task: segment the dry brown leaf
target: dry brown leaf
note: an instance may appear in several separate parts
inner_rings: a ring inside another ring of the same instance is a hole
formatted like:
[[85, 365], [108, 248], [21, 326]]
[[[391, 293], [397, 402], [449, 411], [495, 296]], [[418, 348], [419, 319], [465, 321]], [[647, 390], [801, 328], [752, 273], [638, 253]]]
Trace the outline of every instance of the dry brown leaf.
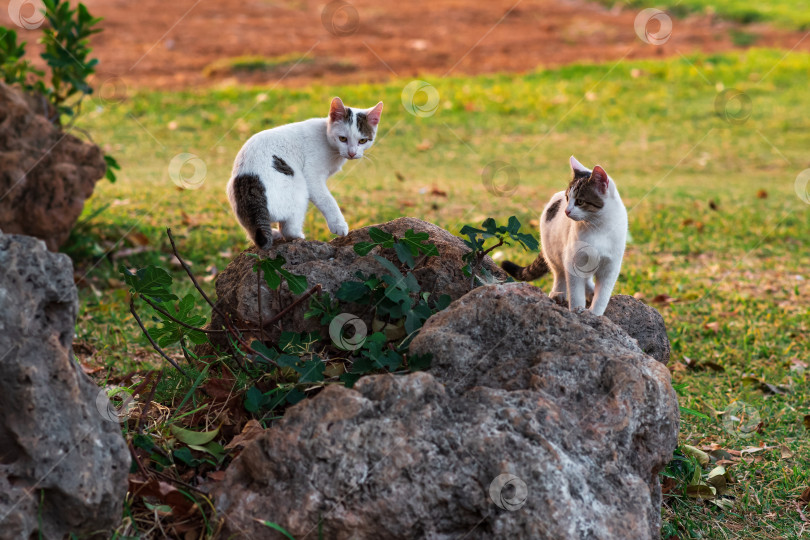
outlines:
[[125, 236], [133, 245], [138, 246], [147, 246], [150, 242], [148, 237], [143, 233], [139, 231], [132, 231]]
[[782, 444], [779, 447], [782, 460], [783, 459], [789, 459], [791, 458], [796, 454], [790, 450], [786, 445]]
[[803, 418], [803, 422], [805, 429], [810, 430], [810, 414], [805, 414]]
[[666, 294], [659, 294], [652, 298], [651, 302], [655, 304], [660, 304], [665, 306], [678, 301], [678, 298], [673, 298]]
[[802, 493], [799, 498], [802, 501], [807, 504], [810, 504], [810, 486], [807, 486]]
[[433, 144], [432, 142], [427, 139], [425, 139], [417, 145], [416, 148], [419, 151], [426, 151], [432, 148]]
[[236, 435], [224, 448], [228, 450], [239, 448], [243, 448], [248, 443], [260, 436], [265, 430], [257, 420], [251, 418], [245, 425], [240, 434]]
[[430, 193], [431, 195], [443, 197], [447, 197], [447, 192], [438, 188], [438, 187], [434, 185], [431, 190]]
[[757, 198], [761, 199], [765, 199], [768, 197], [768, 193], [767, 191], [763, 189], [759, 189], [757, 192]]
[[715, 321], [704, 324], [704, 328], [710, 330], [714, 331], [716, 333], [719, 331], [720, 323], [716, 321]]

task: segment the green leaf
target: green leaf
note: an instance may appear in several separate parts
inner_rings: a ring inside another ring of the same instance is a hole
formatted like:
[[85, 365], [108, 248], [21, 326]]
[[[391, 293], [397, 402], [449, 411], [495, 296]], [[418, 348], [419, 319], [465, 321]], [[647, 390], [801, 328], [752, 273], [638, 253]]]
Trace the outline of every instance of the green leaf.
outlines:
[[365, 256], [375, 248], [379, 244], [372, 242], [360, 242], [355, 244], [353, 248], [356, 253], [361, 256]]
[[281, 354], [275, 360], [277, 364], [281, 367], [291, 368], [295, 368], [300, 359], [300, 357], [288, 354]]
[[193, 445], [202, 446], [213, 440], [219, 434], [219, 427], [212, 431], [202, 432], [196, 432], [179, 427], [173, 424], [170, 429], [171, 431], [179, 441], [189, 445]]
[[429, 235], [427, 232], [415, 233], [413, 229], [408, 229], [400, 240], [400, 242], [408, 246], [414, 256], [421, 253], [427, 256], [438, 256], [439, 252], [437, 246], [429, 241]]
[[275, 530], [279, 532], [285, 536], [289, 540], [295, 540], [295, 538], [285, 529], [279, 525], [273, 522], [263, 520], [255, 518], [258, 523]]
[[397, 267], [393, 263], [387, 259], [378, 255], [374, 255], [375, 260], [377, 260], [391, 275], [404, 280], [404, 277]]
[[[374, 227], [370, 227], [368, 232], [370, 237], [372, 241], [378, 244], [386, 244], [395, 240], [393, 235], [378, 228]], [[383, 246], [386, 247], [391, 247], [389, 246]]]
[[396, 252], [399, 260], [404, 264], [408, 265], [411, 269], [415, 267], [415, 262], [414, 257], [411, 251], [407, 245], [401, 242], [397, 242], [394, 246]]
[[186, 465], [195, 468], [199, 466], [202, 462], [202, 461], [193, 457], [191, 450], [187, 447], [180, 447], [172, 453], [174, 457]]
[[[342, 282], [341, 286], [335, 295], [338, 299], [344, 302], [359, 303], [367, 303], [371, 291], [365, 283], [353, 281]], [[366, 302], [361, 302], [361, 300], [366, 300]]]
[[277, 290], [281, 284], [282, 277], [287, 281], [288, 287], [291, 292], [296, 295], [301, 294], [307, 290], [308, 286], [306, 276], [296, 275], [283, 268], [286, 261], [283, 256], [279, 255], [273, 259], [257, 257], [257, 261], [254, 263], [253, 270], [257, 271], [261, 270], [264, 274], [265, 281], [271, 290]]
[[362, 373], [344, 373], [339, 376], [339, 380], [343, 383], [346, 388], [352, 388], [357, 381], [362, 377]]
[[301, 375], [298, 382], [301, 383], [311, 383], [320, 382], [324, 380], [323, 372], [325, 368], [325, 363], [319, 358], [315, 356], [310, 360], [302, 362], [301, 365], [293, 368]]
[[299, 295], [304, 293], [308, 289], [308, 285], [306, 276], [300, 275], [295, 275], [286, 270], [283, 269], [279, 271], [283, 275], [287, 282], [289, 290], [295, 295]]
[[122, 275], [126, 284], [130, 287], [131, 291], [148, 297], [153, 300], [159, 303], [169, 300], [174, 300], [179, 299], [168, 289], [172, 284], [172, 278], [166, 271], [153, 265], [137, 270], [133, 275], [122, 263], [119, 267], [119, 271]]
[[415, 355], [409, 356], [408, 361], [408, 366], [411, 372], [430, 369], [432, 360], [432, 354], [428, 353], [423, 355]]

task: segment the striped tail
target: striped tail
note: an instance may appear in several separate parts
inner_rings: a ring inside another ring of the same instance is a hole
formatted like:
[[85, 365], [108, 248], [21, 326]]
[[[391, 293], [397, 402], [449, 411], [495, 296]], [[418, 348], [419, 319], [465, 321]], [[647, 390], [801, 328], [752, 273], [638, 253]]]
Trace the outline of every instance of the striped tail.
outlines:
[[542, 254], [532, 263], [526, 267], [522, 267], [510, 261], [505, 261], [500, 265], [507, 273], [516, 279], [522, 281], [531, 281], [539, 278], [549, 272], [550, 270]]

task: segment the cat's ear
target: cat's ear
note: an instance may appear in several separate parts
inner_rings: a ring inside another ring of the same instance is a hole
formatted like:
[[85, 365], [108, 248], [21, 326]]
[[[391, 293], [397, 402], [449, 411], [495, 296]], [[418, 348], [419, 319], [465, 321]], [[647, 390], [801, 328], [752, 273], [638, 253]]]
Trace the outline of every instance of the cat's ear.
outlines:
[[578, 173], [585, 173], [589, 174], [592, 172], [583, 165], [572, 155], [569, 160], [572, 171], [575, 175]]
[[335, 121], [342, 120], [346, 115], [346, 109], [342, 101], [339, 97], [334, 97], [331, 103], [329, 116], [330, 120]]
[[607, 192], [609, 184], [609, 178], [607, 173], [600, 165], [595, 166], [591, 175], [591, 180], [595, 182], [597, 186], [601, 193], [605, 194]]
[[375, 127], [379, 124], [383, 107], [383, 102], [381, 101], [367, 112], [367, 117], [369, 124]]

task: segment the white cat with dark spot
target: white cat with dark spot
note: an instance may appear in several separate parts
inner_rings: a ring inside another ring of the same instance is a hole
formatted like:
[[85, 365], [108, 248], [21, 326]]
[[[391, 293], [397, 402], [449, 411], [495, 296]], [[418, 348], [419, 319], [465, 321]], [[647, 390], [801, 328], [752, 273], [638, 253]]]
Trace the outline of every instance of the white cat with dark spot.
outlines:
[[[329, 115], [324, 118], [315, 118], [266, 130], [252, 136], [245, 144], [236, 157], [231, 178], [227, 185], [227, 193], [236, 217], [251, 239], [258, 247], [265, 250], [271, 248], [274, 237], [288, 239], [304, 238], [303, 225], [310, 200], [319, 209], [326, 219], [330, 232], [345, 237], [349, 228], [336, 201], [326, 185], [327, 179], [340, 170], [347, 159], [361, 159], [374, 142], [383, 106], [382, 102], [369, 109], [347, 108], [338, 97], [332, 99]], [[280, 223], [280, 232], [272, 228], [272, 223]]]
[[542, 253], [530, 266], [522, 267], [507, 261], [501, 266], [516, 279], [528, 281], [538, 278], [551, 270], [554, 280], [550, 297], [563, 303], [567, 299], [570, 311], [585, 309], [588, 298], [592, 297], [590, 309], [595, 315], [603, 315], [620, 271], [625, 248], [628, 224], [627, 212], [612, 178], [598, 165], [589, 170], [571, 156], [570, 161], [573, 177], [567, 189], [552, 196], [540, 218]]

